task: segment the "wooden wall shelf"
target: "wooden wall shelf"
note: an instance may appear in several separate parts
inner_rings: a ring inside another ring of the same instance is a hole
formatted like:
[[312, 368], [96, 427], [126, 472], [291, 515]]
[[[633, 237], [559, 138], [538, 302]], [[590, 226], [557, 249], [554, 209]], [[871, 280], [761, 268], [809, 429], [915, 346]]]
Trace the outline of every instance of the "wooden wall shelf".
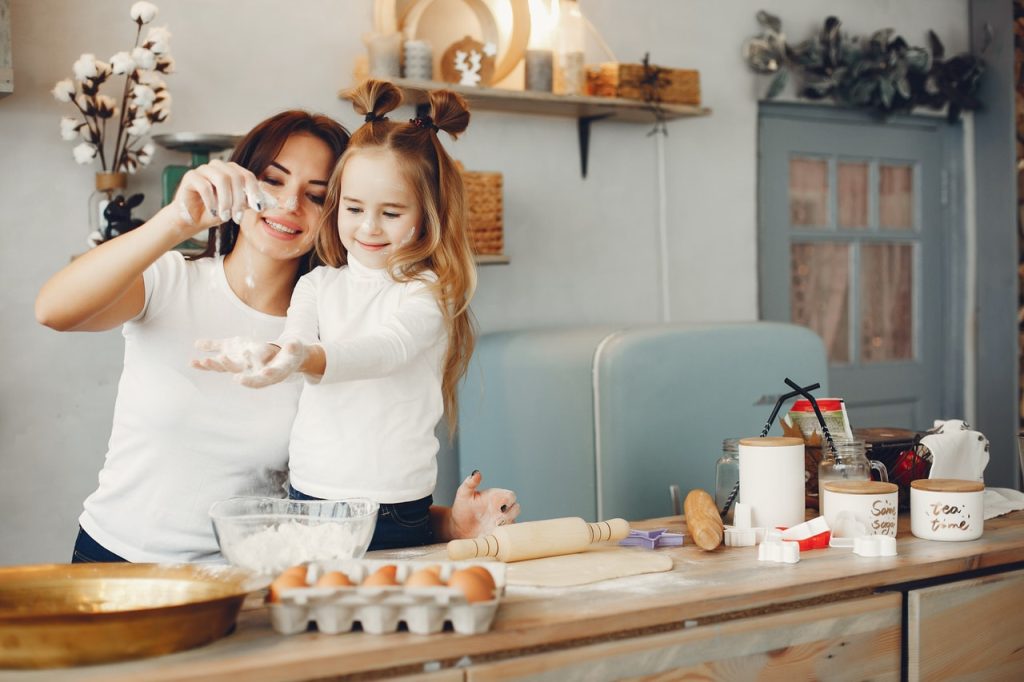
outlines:
[[[408, 101], [418, 105], [427, 102], [426, 91], [443, 88], [457, 92], [467, 99], [474, 110], [497, 111], [576, 118], [598, 118], [628, 122], [649, 123], [654, 122], [654, 115], [650, 105], [638, 100], [588, 96], [558, 95], [550, 93], [464, 86], [440, 82], [403, 79], [391, 79], [402, 91]], [[661, 104], [667, 120], [706, 115], [710, 113], [709, 109], [697, 106], [669, 104]]]
[[486, 254], [474, 254], [474, 259], [477, 265], [492, 265], [509, 264], [511, 259], [507, 255], [501, 254], [496, 255]]
[[[582, 176], [586, 177], [590, 126], [594, 121], [604, 120], [651, 124], [656, 120], [652, 106], [642, 101], [590, 96], [558, 95], [549, 93], [465, 86], [441, 82], [391, 78], [392, 82], [402, 90], [407, 102], [416, 105], [418, 110], [427, 103], [427, 91], [442, 88], [453, 90], [464, 96], [474, 111], [490, 111], [565, 117], [577, 119], [580, 147]], [[698, 106], [670, 104], [660, 106], [666, 120], [710, 115], [710, 109]]]

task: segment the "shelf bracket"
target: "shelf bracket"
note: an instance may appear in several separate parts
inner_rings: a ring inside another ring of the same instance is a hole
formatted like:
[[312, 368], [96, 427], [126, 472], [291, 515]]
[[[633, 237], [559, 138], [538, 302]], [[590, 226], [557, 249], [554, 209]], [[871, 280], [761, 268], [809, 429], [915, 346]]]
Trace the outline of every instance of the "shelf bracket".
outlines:
[[582, 116], [577, 119], [579, 145], [581, 165], [581, 174], [584, 179], [587, 175], [589, 146], [590, 136], [590, 127], [592, 122], [612, 117], [611, 113], [589, 116]]

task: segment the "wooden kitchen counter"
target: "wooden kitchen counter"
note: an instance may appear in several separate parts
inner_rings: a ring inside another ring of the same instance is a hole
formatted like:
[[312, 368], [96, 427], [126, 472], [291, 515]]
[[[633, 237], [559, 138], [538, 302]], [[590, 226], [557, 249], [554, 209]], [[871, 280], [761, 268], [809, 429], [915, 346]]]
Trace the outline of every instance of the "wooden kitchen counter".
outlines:
[[[468, 637], [449, 632], [425, 636], [403, 632], [387, 635], [356, 633], [329, 635], [312, 632], [283, 637], [271, 629], [266, 609], [254, 603], [243, 611], [234, 634], [202, 648], [145, 660], [65, 670], [0, 672], [0, 680], [176, 680], [189, 679], [245, 681], [332, 678], [348, 675], [418, 675], [437, 680], [491, 679], [556, 671], [556, 679], [569, 679], [574, 668], [603, 655], [627, 661], [643, 648], [646, 661], [687, 651], [700, 643], [705, 656], [716, 656], [709, 633], [719, 642], [756, 640], [759, 633], [800, 632], [800, 623], [810, 623], [854, 654], [861, 632], [864, 650], [884, 656], [885, 677], [899, 679], [900, 669], [913, 680], [922, 663], [916, 648], [927, 644], [928, 590], [941, 583], [990, 585], [993, 573], [1009, 575], [1024, 567], [1024, 511], [986, 521], [983, 538], [967, 542], [929, 542], [910, 535], [908, 516], [900, 516], [897, 557], [861, 558], [844, 549], [805, 551], [796, 565], [757, 562], [755, 548], [721, 548], [708, 554], [692, 546], [655, 550], [674, 558], [674, 570], [567, 588], [508, 587], [490, 632]], [[996, 631], [1010, 632], [1019, 641], [1009, 651], [1005, 671], [1024, 669], [1024, 654], [1012, 653], [1024, 647], [1024, 608], [1013, 607], [1014, 614], [986, 614], [979, 635], [982, 639]], [[681, 529], [679, 516], [636, 523], [633, 527]], [[783, 647], [768, 640], [777, 635], [763, 634], [766, 651], [774, 657]], [[823, 649], [806, 654], [807, 661], [836, 655]], [[407, 549], [400, 558], [416, 558]], [[908, 627], [906, 618], [921, 618]]]

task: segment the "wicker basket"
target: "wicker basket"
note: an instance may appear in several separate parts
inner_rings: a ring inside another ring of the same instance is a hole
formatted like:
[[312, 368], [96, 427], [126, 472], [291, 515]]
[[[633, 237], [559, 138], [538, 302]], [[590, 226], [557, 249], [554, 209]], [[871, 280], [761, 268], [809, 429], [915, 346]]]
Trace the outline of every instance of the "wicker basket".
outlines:
[[468, 220], [468, 234], [472, 250], [475, 254], [494, 255], [503, 254], [503, 177], [501, 173], [491, 172], [465, 171], [462, 171], [467, 198]]
[[657, 70], [659, 86], [656, 90], [644, 84], [645, 72], [644, 65], [615, 62], [587, 66], [587, 81], [588, 93], [595, 96], [612, 97], [639, 100], [645, 100], [649, 95], [664, 103], [680, 104], [700, 106], [701, 98], [699, 71], [682, 69], [651, 67]]

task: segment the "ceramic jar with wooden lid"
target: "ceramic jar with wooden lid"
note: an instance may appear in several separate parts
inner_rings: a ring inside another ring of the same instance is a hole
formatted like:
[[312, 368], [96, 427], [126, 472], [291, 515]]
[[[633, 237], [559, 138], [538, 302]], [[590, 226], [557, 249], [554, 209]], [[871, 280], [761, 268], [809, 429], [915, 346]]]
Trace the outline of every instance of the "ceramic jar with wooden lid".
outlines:
[[982, 535], [984, 523], [984, 482], [953, 479], [920, 479], [911, 482], [911, 529], [914, 536], [930, 540], [953, 541], [974, 540]]
[[886, 535], [895, 538], [897, 533], [898, 503], [898, 487], [893, 483], [865, 480], [832, 480], [824, 483], [822, 494], [822, 511], [834, 537], [858, 537], [864, 535]]

